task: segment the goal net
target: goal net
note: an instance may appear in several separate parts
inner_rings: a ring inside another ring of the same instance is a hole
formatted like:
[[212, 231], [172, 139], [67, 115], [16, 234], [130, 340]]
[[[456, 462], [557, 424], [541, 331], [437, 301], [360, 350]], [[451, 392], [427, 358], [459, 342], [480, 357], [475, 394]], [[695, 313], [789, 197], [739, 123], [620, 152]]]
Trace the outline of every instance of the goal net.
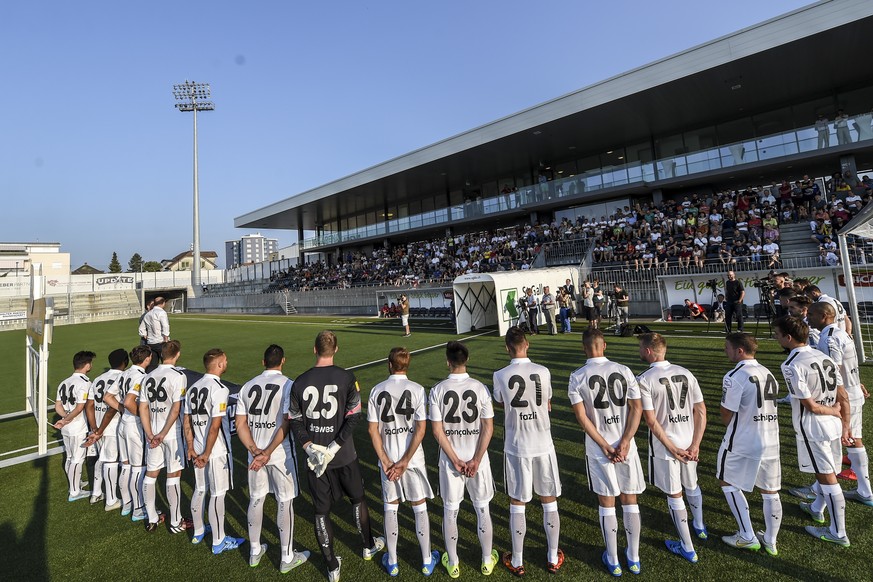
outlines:
[[841, 283], [845, 285], [848, 297], [849, 311], [853, 325], [853, 334], [860, 363], [866, 363], [873, 355], [873, 292], [873, 205], [867, 204], [838, 234], [838, 244], [840, 253]]

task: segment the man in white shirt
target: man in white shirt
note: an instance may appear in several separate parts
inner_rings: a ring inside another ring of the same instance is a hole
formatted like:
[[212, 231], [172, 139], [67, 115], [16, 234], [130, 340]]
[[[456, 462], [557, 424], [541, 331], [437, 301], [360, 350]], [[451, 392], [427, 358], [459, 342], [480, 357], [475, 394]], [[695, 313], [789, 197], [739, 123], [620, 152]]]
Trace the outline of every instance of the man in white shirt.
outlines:
[[697, 470], [700, 446], [706, 425], [706, 408], [698, 381], [690, 371], [666, 360], [667, 344], [662, 335], [655, 333], [639, 335], [639, 352], [641, 360], [650, 367], [636, 378], [640, 389], [643, 415], [649, 428], [649, 481], [666, 494], [670, 513], [680, 539], [665, 541], [667, 549], [694, 564], [698, 561], [689, 529], [687, 511], [681, 495], [684, 490], [692, 511], [694, 533], [700, 539], [707, 539], [708, 535], [703, 519], [702, 493], [698, 485]]
[[550, 291], [550, 286], [544, 286], [543, 295], [540, 302], [543, 310], [549, 335], [557, 335], [555, 312], [556, 314], [556, 307], [554, 295]]
[[808, 346], [808, 326], [799, 319], [787, 315], [774, 321], [774, 336], [780, 346], [791, 351], [781, 367], [788, 391], [791, 395], [792, 421], [797, 437], [798, 464], [801, 472], [815, 474], [816, 480], [814, 487], [816, 498], [812, 503], [801, 502], [799, 507], [817, 523], [825, 524], [823, 511], [826, 505], [831, 519], [830, 527], [807, 526], [806, 531], [816, 538], [845, 547], [850, 545], [845, 526], [845, 498], [836, 478], [841, 456], [841, 435], [844, 444], [850, 444], [848, 428], [850, 411], [847, 395], [837, 366], [828, 356]]
[[280, 573], [286, 573], [304, 563], [310, 555], [309, 551], [298, 552], [293, 549], [294, 514], [292, 501], [300, 494], [293, 438], [290, 434], [290, 422], [285, 415], [292, 381], [281, 372], [285, 363], [284, 350], [274, 343], [265, 350], [262, 362], [265, 370], [242, 387], [239, 392], [235, 420], [238, 437], [247, 450], [249, 463], [248, 478], [250, 500], [247, 513], [250, 548], [249, 566], [257, 567], [266, 552], [267, 545], [261, 543], [264, 504], [268, 493], [273, 492], [277, 503], [276, 523], [278, 527], [281, 547]]
[[860, 380], [858, 359], [853, 339], [835, 323], [836, 313], [830, 304], [818, 301], [809, 307], [809, 325], [821, 331], [817, 349], [830, 357], [839, 368], [848, 397], [850, 409], [850, 417], [847, 453], [857, 481], [857, 489], [845, 492], [845, 497], [873, 508], [873, 491], [871, 491], [867, 453], [862, 441], [863, 409], [865, 401], [869, 394]]
[[[96, 428], [86, 440], [86, 446], [97, 445], [98, 459], [95, 465], [94, 474], [95, 479], [90, 502], [94, 504], [103, 499], [102, 488], [106, 484], [105, 510], [110, 511], [120, 508], [121, 504], [117, 496], [119, 464], [118, 429], [119, 422], [117, 397], [120, 392], [120, 379], [129, 362], [128, 353], [123, 349], [116, 349], [109, 354], [108, 358], [110, 369], [96, 378], [91, 384], [85, 409], [90, 424]], [[110, 406], [109, 396], [111, 395], [114, 405]]]
[[[729, 546], [756, 551], [763, 545], [769, 555], [777, 556], [776, 542], [782, 519], [782, 506], [778, 491], [781, 487], [781, 474], [778, 417], [776, 403], [778, 385], [771, 372], [755, 360], [758, 344], [752, 335], [740, 332], [729, 334], [726, 339], [725, 354], [737, 366], [723, 377], [720, 417], [727, 428], [718, 453], [716, 471], [729, 507], [738, 525], [737, 533], [722, 538]], [[756, 533], [751, 523], [748, 502], [743, 492], [750, 492], [756, 487], [762, 492], [765, 530]]]
[[227, 356], [221, 349], [212, 348], [203, 355], [205, 374], [185, 391], [185, 403], [184, 432], [187, 443], [187, 458], [194, 464], [195, 488], [191, 502], [193, 529], [192, 543], [199, 544], [207, 532], [203, 517], [203, 512], [207, 486], [210, 494], [209, 509], [213, 554], [219, 554], [227, 550], [236, 549], [246, 540], [225, 535], [225, 496], [232, 487], [232, 459], [229, 421], [227, 414], [229, 391], [220, 379], [227, 369]]
[[422, 557], [422, 572], [426, 577], [432, 574], [440, 558], [440, 553], [431, 549], [430, 526], [426, 501], [433, 498], [433, 492], [427, 478], [426, 463], [421, 443], [426, 431], [425, 391], [422, 386], [407, 378], [411, 354], [405, 347], [394, 347], [388, 355], [389, 378], [371, 389], [367, 410], [370, 437], [379, 462], [384, 508], [384, 520], [387, 551], [382, 558], [382, 564], [389, 576], [394, 577], [399, 574], [397, 547], [399, 534], [398, 511], [400, 501], [408, 501], [413, 509], [416, 530]]
[[59, 384], [55, 401], [55, 411], [61, 418], [53, 426], [61, 431], [65, 450], [65, 471], [68, 481], [69, 491], [68, 502], [88, 498], [92, 492], [82, 489], [81, 485], [82, 467], [85, 461], [86, 449], [85, 442], [88, 430], [84, 412], [91, 380], [87, 376], [92, 366], [92, 361], [96, 354], [89, 351], [79, 351], [73, 357], [74, 373]]
[[589, 488], [598, 496], [600, 524], [606, 547], [601, 560], [611, 575], [621, 577], [622, 571], [618, 556], [616, 497], [620, 498], [623, 508], [623, 523], [627, 539], [626, 560], [630, 571], [635, 574], [641, 574], [640, 550], [641, 522], [637, 496], [645, 491], [645, 481], [634, 437], [642, 416], [639, 386], [634, 375], [627, 366], [608, 360], [605, 356], [606, 342], [600, 329], [588, 329], [583, 334], [582, 344], [588, 359], [585, 365], [571, 373], [569, 381], [568, 396], [578, 422], [585, 432], [585, 451]]
[[466, 489], [476, 513], [478, 535], [482, 552], [481, 573], [486, 576], [491, 574], [500, 557], [493, 547], [493, 529], [489, 506], [495, 492], [488, 450], [493, 433], [493, 409], [491, 395], [482, 383], [469, 376], [466, 369], [469, 353], [465, 345], [455, 340], [446, 344], [446, 360], [450, 373], [447, 379], [434, 386], [429, 395], [428, 409], [432, 432], [440, 447], [439, 473], [440, 491], [444, 507], [443, 530], [446, 552], [441, 560], [451, 578], [460, 577], [459, 561], [457, 552], [458, 532], [457, 520]]
[[833, 308], [836, 314], [835, 321], [843, 331], [850, 335], [852, 334], [853, 326], [852, 321], [841, 302], [834, 298], [823, 293], [819, 287], [815, 285], [810, 285], [805, 288], [804, 293], [811, 298], [813, 302], [822, 302], [830, 304]]
[[145, 341], [154, 354], [151, 365], [146, 371], [149, 373], [155, 369], [160, 362], [162, 345], [170, 340], [170, 328], [167, 314], [164, 309], [165, 301], [164, 297], [156, 297], [152, 308], [146, 313], [141, 322], [139, 328], [139, 334]]
[[163, 347], [161, 354], [162, 364], [144, 378], [139, 399], [139, 413], [147, 446], [146, 459], [146, 475], [143, 480], [143, 494], [148, 520], [145, 527], [147, 532], [154, 532], [165, 517], [155, 509], [155, 490], [157, 477], [162, 469], [167, 471], [166, 491], [170, 514], [170, 533], [177, 534], [193, 527], [191, 519], [183, 519], [181, 513], [181, 499], [180, 476], [185, 464], [180, 416], [187, 383], [184, 373], [174, 367], [181, 354], [181, 343], [177, 340], [170, 340]]
[[510, 498], [510, 521], [512, 551], [503, 553], [502, 562], [513, 574], [520, 576], [524, 574], [523, 554], [526, 529], [525, 507], [532, 499], [534, 492], [539, 496], [543, 507], [547, 549], [546, 569], [555, 574], [563, 565], [564, 553], [558, 546], [560, 527], [557, 499], [561, 494], [561, 485], [556, 456], [550, 428], [550, 414], [552, 391], [550, 371], [546, 367], [533, 363], [527, 356], [529, 345], [523, 331], [516, 327], [510, 327], [505, 337], [506, 348], [511, 358], [510, 364], [493, 374], [493, 397], [496, 403], [504, 409], [504, 457], [507, 493]]

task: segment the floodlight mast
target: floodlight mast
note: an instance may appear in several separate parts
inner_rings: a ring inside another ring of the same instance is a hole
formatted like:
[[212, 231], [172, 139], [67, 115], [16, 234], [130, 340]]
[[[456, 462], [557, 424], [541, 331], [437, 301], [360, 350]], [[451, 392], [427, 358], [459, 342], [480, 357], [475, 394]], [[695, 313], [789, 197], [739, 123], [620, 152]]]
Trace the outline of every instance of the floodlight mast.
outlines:
[[199, 293], [201, 286], [199, 207], [198, 149], [197, 111], [213, 111], [215, 107], [211, 99], [211, 89], [209, 83], [197, 83], [186, 80], [183, 84], [177, 84], [173, 86], [173, 95], [178, 102], [174, 105], [180, 112], [193, 112], [193, 254], [192, 287], [195, 295]]

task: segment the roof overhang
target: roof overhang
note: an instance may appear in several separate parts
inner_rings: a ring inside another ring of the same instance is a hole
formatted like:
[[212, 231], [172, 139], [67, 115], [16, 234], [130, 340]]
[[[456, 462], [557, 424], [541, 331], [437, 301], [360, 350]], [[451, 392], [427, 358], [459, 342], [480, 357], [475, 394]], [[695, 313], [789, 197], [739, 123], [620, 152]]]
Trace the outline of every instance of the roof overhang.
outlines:
[[413, 199], [478, 183], [480, 177], [513, 176], [519, 169], [535, 167], [540, 160], [578, 159], [606, 152], [615, 146], [643, 143], [685, 130], [704, 127], [822, 97], [832, 97], [835, 92], [871, 83], [870, 70], [860, 65], [869, 59], [869, 41], [873, 23], [873, 3], [866, 0], [834, 0], [819, 2], [665, 58], [433, 144], [235, 218], [237, 228], [273, 228], [314, 230], [316, 226], [348, 213], [348, 200], [357, 199], [366, 208], [377, 209], [392, 201]]

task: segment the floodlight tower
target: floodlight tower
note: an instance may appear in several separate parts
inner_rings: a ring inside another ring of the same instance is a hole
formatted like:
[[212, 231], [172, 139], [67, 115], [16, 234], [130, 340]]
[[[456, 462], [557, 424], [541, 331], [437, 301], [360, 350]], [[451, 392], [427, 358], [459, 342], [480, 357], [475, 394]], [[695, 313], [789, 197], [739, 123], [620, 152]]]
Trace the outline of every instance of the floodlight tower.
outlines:
[[197, 83], [186, 80], [183, 84], [177, 84], [173, 86], [173, 93], [177, 102], [175, 106], [180, 112], [193, 112], [193, 258], [192, 287], [196, 295], [199, 291], [201, 278], [200, 271], [200, 240], [199, 215], [198, 152], [197, 111], [212, 111], [215, 107], [211, 99], [211, 89], [209, 83]]

